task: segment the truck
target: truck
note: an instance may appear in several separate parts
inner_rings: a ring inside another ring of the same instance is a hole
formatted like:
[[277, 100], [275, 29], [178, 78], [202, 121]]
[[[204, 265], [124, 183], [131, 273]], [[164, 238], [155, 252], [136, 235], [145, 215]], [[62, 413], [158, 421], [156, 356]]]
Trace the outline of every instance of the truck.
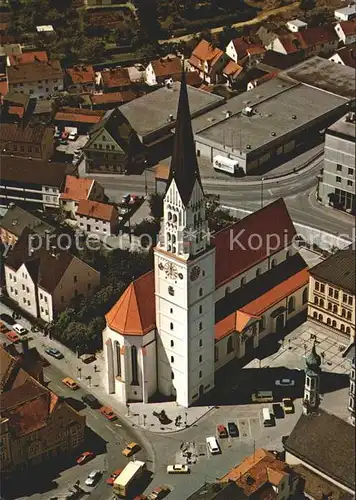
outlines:
[[214, 157], [213, 162], [213, 168], [217, 171], [225, 172], [226, 173], [230, 175], [236, 175], [241, 172], [238, 161], [218, 155]]
[[120, 474], [115, 480], [113, 484], [113, 491], [118, 497], [128, 498], [129, 492], [131, 487], [133, 483], [142, 477], [146, 470], [146, 466], [145, 462], [139, 461], [130, 461], [123, 470]]

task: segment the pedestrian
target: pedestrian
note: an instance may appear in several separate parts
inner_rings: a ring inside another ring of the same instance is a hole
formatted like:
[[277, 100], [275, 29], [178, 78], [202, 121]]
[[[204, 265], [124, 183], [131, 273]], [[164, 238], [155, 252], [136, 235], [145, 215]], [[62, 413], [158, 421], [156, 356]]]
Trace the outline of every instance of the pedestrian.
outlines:
[[96, 374], [97, 369], [97, 365], [94, 365], [94, 371]]

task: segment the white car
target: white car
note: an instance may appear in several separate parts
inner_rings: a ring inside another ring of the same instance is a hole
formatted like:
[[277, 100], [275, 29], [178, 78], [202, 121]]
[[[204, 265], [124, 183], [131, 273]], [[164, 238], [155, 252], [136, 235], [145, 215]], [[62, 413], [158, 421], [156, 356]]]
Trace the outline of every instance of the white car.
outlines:
[[28, 333], [28, 330], [21, 325], [17, 323], [15, 324], [14, 324], [12, 328], [17, 332], [15, 333], [21, 334], [19, 335], [24, 335]]
[[173, 465], [168, 465], [167, 468], [167, 473], [170, 474], [186, 474], [190, 473], [190, 468], [188, 465], [180, 464], [177, 464]]
[[97, 483], [100, 478], [102, 474], [100, 470], [94, 470], [89, 473], [88, 477], [85, 481], [85, 485], [88, 486], [93, 486]]
[[285, 379], [276, 380], [275, 383], [276, 386], [289, 387], [293, 387], [295, 384], [295, 380], [285, 378]]
[[75, 132], [70, 132], [69, 136], [68, 137], [69, 140], [74, 141], [78, 138], [78, 134]]

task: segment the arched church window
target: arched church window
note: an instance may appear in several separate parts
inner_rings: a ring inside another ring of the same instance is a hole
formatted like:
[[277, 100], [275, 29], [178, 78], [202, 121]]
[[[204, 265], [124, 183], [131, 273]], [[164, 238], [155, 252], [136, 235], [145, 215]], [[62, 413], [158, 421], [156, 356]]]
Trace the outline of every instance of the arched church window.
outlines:
[[320, 322], [323, 322], [323, 315], [321, 314], [319, 314], [318, 319]]
[[230, 336], [227, 342], [227, 354], [231, 353], [233, 350], [233, 340], [232, 336]]
[[303, 291], [302, 298], [302, 304], [306, 304], [308, 300], [308, 290], [306, 287]]
[[172, 218], [172, 214], [169, 210], [168, 215], [168, 220], [170, 221]]
[[116, 376], [121, 377], [121, 361], [120, 344], [117, 342], [115, 342], [116, 346], [116, 364], [117, 368], [116, 372]]
[[295, 300], [294, 296], [291, 296], [288, 301], [288, 313], [292, 313], [295, 309]]
[[132, 346], [131, 349], [131, 368], [132, 380], [131, 385], [139, 385], [138, 382], [138, 369], [137, 354], [137, 350], [136, 346]]

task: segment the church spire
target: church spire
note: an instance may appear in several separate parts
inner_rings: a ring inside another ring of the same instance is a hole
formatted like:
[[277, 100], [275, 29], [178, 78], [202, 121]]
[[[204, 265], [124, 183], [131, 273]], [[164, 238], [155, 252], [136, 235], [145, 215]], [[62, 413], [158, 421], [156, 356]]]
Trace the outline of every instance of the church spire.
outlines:
[[190, 114], [187, 87], [184, 68], [183, 68], [181, 80], [181, 84], [176, 123], [173, 152], [170, 166], [170, 170], [167, 188], [169, 187], [173, 179], [174, 179], [183, 203], [186, 207], [188, 205], [196, 180], [201, 184], [199, 169], [196, 154]]

